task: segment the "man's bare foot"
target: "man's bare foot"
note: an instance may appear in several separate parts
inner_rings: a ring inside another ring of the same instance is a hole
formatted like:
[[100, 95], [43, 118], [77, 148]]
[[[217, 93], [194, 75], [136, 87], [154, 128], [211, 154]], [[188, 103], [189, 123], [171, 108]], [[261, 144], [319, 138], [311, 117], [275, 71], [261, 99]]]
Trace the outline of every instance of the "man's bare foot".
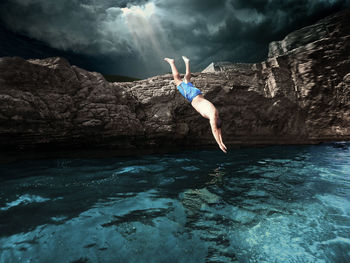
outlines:
[[164, 58], [165, 61], [169, 63], [169, 64], [174, 63], [174, 59], [166, 58]]
[[189, 62], [190, 61], [186, 56], [182, 56], [183, 59], [185, 63]]

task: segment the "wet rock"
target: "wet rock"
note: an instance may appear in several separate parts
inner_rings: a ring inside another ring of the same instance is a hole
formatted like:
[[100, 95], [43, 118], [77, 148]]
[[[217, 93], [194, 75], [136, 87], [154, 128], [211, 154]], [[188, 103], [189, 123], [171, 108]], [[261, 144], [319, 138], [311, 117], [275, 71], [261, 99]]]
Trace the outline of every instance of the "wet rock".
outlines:
[[212, 193], [205, 188], [201, 188], [203, 189], [195, 189], [197, 190], [190, 189], [185, 192], [184, 192], [182, 201], [184, 205], [188, 210], [193, 212], [194, 213], [201, 209], [201, 208], [206, 206], [209, 205], [218, 203], [220, 201], [220, 197], [213, 193]]
[[[141, 81], [122, 83], [108, 83], [100, 73], [87, 71], [70, 64], [67, 60], [58, 57], [26, 60], [19, 57], [2, 57], [0, 61], [0, 148], [5, 151], [9, 149], [65, 149], [88, 148], [115, 149], [122, 154], [143, 149], [157, 150], [172, 147], [217, 146], [210, 130], [208, 121], [201, 117], [177, 91], [170, 74], [152, 77]], [[332, 140], [350, 140], [350, 27], [347, 21], [350, 14], [350, 10], [346, 10], [321, 20], [313, 25], [293, 32], [280, 41], [271, 42], [268, 59], [260, 63], [248, 64], [232, 64], [225, 62], [212, 63], [202, 73], [194, 73], [192, 81], [218, 109], [223, 123], [223, 137], [226, 145], [278, 144], [315, 143]]]
[[[235, 223], [236, 217], [241, 221], [249, 223], [254, 216], [247, 213], [242, 215], [242, 211], [240, 214], [234, 209], [228, 213], [233, 218], [227, 218], [215, 209], [210, 208], [216, 205], [223, 201], [221, 197], [206, 188], [202, 188], [200, 189], [190, 189], [184, 192], [181, 196], [181, 201], [185, 209], [187, 217], [187, 221], [186, 226], [196, 231], [201, 239], [207, 242], [208, 246], [208, 252], [206, 262], [236, 262], [236, 257], [232, 247], [227, 229]], [[226, 225], [226, 231], [218, 228], [217, 225]]]

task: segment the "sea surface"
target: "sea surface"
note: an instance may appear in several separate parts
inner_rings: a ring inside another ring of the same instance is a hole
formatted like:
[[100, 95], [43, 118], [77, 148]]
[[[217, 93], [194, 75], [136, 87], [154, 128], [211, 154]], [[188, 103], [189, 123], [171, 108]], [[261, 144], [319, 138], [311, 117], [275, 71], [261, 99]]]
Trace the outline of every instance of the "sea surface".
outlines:
[[225, 155], [220, 150], [200, 151], [185, 151], [172, 154], [147, 155], [139, 157], [23, 160], [0, 165], [0, 262], [148, 262], [217, 262], [350, 262], [350, 143], [330, 143], [311, 146], [275, 146], [260, 148], [232, 149]]

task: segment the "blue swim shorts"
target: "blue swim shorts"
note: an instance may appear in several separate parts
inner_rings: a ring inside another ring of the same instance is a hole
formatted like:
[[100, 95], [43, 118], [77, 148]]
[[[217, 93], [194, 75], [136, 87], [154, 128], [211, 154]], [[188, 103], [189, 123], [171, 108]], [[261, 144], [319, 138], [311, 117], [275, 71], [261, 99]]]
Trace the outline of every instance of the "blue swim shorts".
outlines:
[[193, 84], [189, 82], [188, 83], [182, 82], [181, 83], [181, 84], [177, 86], [177, 88], [184, 97], [190, 102], [198, 95], [202, 94], [202, 92], [200, 90], [193, 86]]

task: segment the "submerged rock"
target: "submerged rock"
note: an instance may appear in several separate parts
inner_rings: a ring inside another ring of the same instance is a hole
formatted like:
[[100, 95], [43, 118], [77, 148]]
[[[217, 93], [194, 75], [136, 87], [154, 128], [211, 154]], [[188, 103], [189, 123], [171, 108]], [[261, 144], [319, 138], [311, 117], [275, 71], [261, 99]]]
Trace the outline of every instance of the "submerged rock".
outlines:
[[[85, 148], [116, 149], [122, 154], [141, 149], [168, 149], [174, 147], [216, 146], [207, 120], [201, 117], [181, 95], [176, 89], [170, 74], [152, 77], [144, 80], [122, 83], [108, 83], [100, 73], [87, 71], [69, 64], [67, 60], [58, 57], [26, 60], [19, 57], [2, 57], [0, 61], [0, 146], [2, 150], [15, 149], [72, 149]], [[292, 32], [281, 41], [271, 42], [269, 49], [269, 58], [261, 63], [245, 64], [213, 63], [201, 73], [194, 73], [192, 81], [218, 109], [223, 123], [223, 138], [227, 145], [316, 143], [331, 140], [350, 140], [350, 27], [348, 21], [350, 9], [325, 18], [314, 25]]]

